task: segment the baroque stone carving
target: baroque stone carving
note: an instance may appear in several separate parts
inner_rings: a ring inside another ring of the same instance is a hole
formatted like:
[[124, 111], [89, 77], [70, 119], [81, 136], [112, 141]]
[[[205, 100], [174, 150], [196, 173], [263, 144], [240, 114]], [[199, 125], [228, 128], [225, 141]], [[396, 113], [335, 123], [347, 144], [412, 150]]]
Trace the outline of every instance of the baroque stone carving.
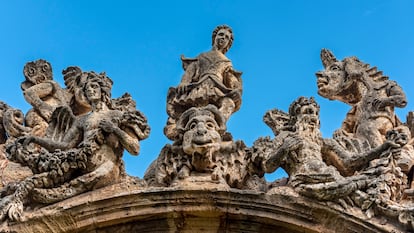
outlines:
[[196, 181], [220, 183], [230, 187], [245, 189], [265, 189], [264, 180], [255, 175], [254, 169], [249, 166], [250, 159], [246, 154], [246, 147], [242, 141], [233, 141], [226, 132], [225, 119], [219, 110], [213, 104], [208, 106], [199, 108], [193, 107], [184, 112], [177, 123], [177, 128], [180, 139], [175, 141], [173, 145], [166, 145], [161, 152], [159, 157], [153, 163], [146, 172], [145, 178], [150, 185], [161, 186], [171, 186], [180, 185], [180, 183], [186, 183], [187, 180]]
[[[64, 71], [65, 81], [70, 90], [65, 90], [59, 87], [57, 83], [50, 81], [50, 64], [43, 60], [32, 63], [28, 63], [25, 67], [26, 80], [22, 85], [26, 99], [33, 105], [33, 109], [28, 112], [26, 122], [44, 122], [47, 127], [43, 135], [39, 135], [39, 130], [26, 131], [6, 145], [6, 152], [10, 160], [28, 167], [33, 171], [32, 175], [17, 183], [10, 183], [1, 191], [0, 212], [0, 219], [22, 220], [24, 205], [32, 201], [36, 203], [54, 203], [82, 193], [112, 184], [117, 183], [126, 178], [122, 158], [123, 152], [125, 148], [130, 154], [137, 155], [140, 149], [139, 142], [149, 136], [149, 128], [145, 116], [135, 109], [135, 103], [128, 93], [114, 101], [111, 97], [112, 80], [103, 73], [83, 72], [78, 67], [70, 67]], [[28, 123], [28, 127], [32, 129], [44, 127], [44, 125], [32, 125]], [[82, 104], [83, 109], [73, 108], [86, 100], [88, 104]], [[52, 101], [55, 97], [59, 97], [62, 101]], [[72, 95], [64, 95], [69, 93], [78, 94], [76, 98]], [[33, 81], [33, 86], [28, 85], [29, 81]], [[45, 81], [36, 83], [32, 80]], [[44, 121], [33, 120], [36, 118]], [[91, 109], [84, 113], [87, 108]]]
[[[125, 174], [122, 155], [125, 150], [134, 155], [139, 153], [140, 147], [139, 141], [148, 137], [149, 129], [145, 116], [136, 109], [135, 101], [127, 93], [116, 99], [111, 98], [112, 81], [105, 73], [85, 72], [78, 67], [69, 67], [62, 72], [66, 88], [53, 81], [51, 64], [44, 60], [27, 63], [24, 69], [25, 80], [21, 85], [25, 99], [33, 108], [26, 114], [0, 101], [0, 171], [3, 187], [0, 192], [0, 232], [100, 232], [116, 230], [120, 232], [141, 231], [184, 231], [235, 232], [246, 231], [331, 232], [404, 232], [414, 230], [413, 146], [414, 114], [410, 112], [404, 124], [395, 114], [394, 107], [406, 107], [407, 101], [402, 88], [379, 71], [355, 57], [347, 57], [340, 61], [327, 48], [321, 51], [323, 70], [316, 73], [318, 93], [323, 97], [343, 102], [351, 107], [339, 129], [334, 132], [332, 138], [323, 138], [320, 129], [319, 106], [313, 97], [300, 97], [292, 102], [287, 112], [276, 108], [266, 112], [263, 119], [275, 135], [258, 138], [250, 148], [242, 140], [234, 140], [226, 125], [229, 117], [241, 107], [242, 81], [240, 72], [234, 70], [231, 62], [225, 55], [233, 42], [233, 33], [230, 27], [223, 25], [213, 30], [211, 51], [199, 54], [195, 59], [182, 57], [184, 73], [178, 86], [169, 88], [167, 101], [168, 120], [163, 132], [173, 142], [164, 146], [160, 153], [147, 170], [143, 180], [131, 178]], [[267, 183], [264, 177], [265, 173], [271, 173], [280, 168], [284, 169], [289, 177]], [[8, 168], [16, 164], [31, 169], [10, 180]], [[337, 225], [339, 219], [343, 225]]]
[[[339, 62], [329, 50], [324, 49], [321, 53], [321, 59], [324, 66], [325, 70], [316, 73], [318, 86], [318, 93], [324, 97], [333, 100], [339, 100], [352, 106], [343, 122], [342, 127], [335, 132], [333, 143], [337, 142], [340, 146], [332, 145], [331, 150], [335, 153], [344, 154], [344, 151], [355, 153], [361, 153], [376, 147], [384, 143], [387, 132], [391, 130], [396, 130], [408, 135], [410, 135], [410, 131], [407, 126], [401, 123], [394, 111], [394, 107], [405, 107], [407, 102], [405, 95], [401, 88], [396, 82], [390, 80], [374, 67], [362, 62], [357, 57], [348, 57]], [[403, 153], [398, 162], [406, 173], [412, 165], [413, 159], [412, 149], [411, 145], [407, 145], [404, 149]], [[344, 171], [343, 172], [351, 175], [354, 171]]]
[[251, 189], [264, 190], [266, 187], [262, 172], [260, 177], [256, 173], [254, 166], [249, 166], [251, 158], [247, 153], [247, 148], [242, 141], [233, 141], [231, 134], [226, 131], [226, 123], [232, 113], [240, 109], [241, 101], [242, 83], [240, 78], [241, 73], [234, 70], [230, 60], [224, 55], [231, 46], [233, 41], [233, 33], [230, 27], [222, 25], [213, 30], [212, 41], [213, 47], [211, 51], [203, 53], [192, 59], [182, 57], [183, 67], [185, 71], [180, 84], [175, 88], [170, 88], [167, 97], [167, 112], [169, 116], [164, 132], [168, 138], [174, 140], [173, 145], [166, 145], [162, 150], [159, 157], [155, 160], [146, 173], [145, 178], [149, 185], [164, 186], [173, 186], [182, 184], [189, 180], [193, 182], [200, 181], [214, 182], [229, 187], [244, 189]]
[[[397, 222], [409, 230], [413, 229], [413, 205], [411, 201], [411, 189], [413, 153], [410, 129], [395, 116], [394, 107], [402, 107], [406, 105], [405, 95], [398, 85], [367, 64], [362, 63], [355, 57], [346, 58], [339, 62], [330, 51], [323, 49], [320, 56], [326, 70], [316, 73], [319, 94], [327, 98], [340, 100], [352, 106], [341, 128], [335, 132], [332, 139], [323, 139], [319, 131], [319, 108], [313, 98], [300, 98], [291, 104], [288, 113], [276, 109], [265, 113], [264, 120], [272, 129], [276, 136], [273, 140], [269, 138], [261, 138], [256, 141], [252, 148], [262, 159], [263, 170], [270, 173], [281, 166], [289, 175], [287, 185], [300, 194], [326, 203], [330, 206], [352, 214], [357, 209], [363, 212], [368, 218], [381, 217], [391, 222]], [[268, 193], [277, 193], [284, 189], [275, 186]]]
[[216, 27], [212, 34], [212, 50], [201, 54], [194, 58], [189, 58], [181, 57], [183, 68], [185, 72], [179, 85], [175, 88], [171, 87], [168, 92], [167, 99], [167, 112], [169, 116], [164, 132], [169, 139], [174, 140], [176, 135], [175, 124], [180, 115], [190, 107], [202, 107], [211, 104], [215, 105], [223, 115], [226, 121], [232, 113], [236, 112], [240, 108], [242, 88], [241, 73], [233, 69], [232, 63], [225, 55], [230, 48], [233, 42], [233, 33], [230, 27], [224, 25]]

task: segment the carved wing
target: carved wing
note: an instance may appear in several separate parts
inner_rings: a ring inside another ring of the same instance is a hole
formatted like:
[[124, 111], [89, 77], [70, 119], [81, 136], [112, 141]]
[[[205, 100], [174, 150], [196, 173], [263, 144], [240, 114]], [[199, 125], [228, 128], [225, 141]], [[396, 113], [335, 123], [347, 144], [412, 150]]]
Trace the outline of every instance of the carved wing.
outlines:
[[63, 70], [62, 73], [64, 76], [64, 82], [67, 88], [71, 93], [75, 93], [75, 89], [80, 86], [81, 82], [82, 82], [81, 78], [82, 76], [82, 72], [80, 68], [79, 67], [71, 66]]
[[74, 124], [76, 120], [76, 118], [71, 109], [67, 106], [62, 106], [57, 108], [56, 109], [53, 113], [52, 118], [52, 119], [47, 129], [46, 133], [46, 137], [55, 141], [62, 141], [67, 132], [69, 131]]
[[263, 118], [264, 122], [270, 127], [275, 135], [279, 135], [280, 131], [286, 130], [289, 127], [290, 115], [282, 110], [274, 109], [265, 113], [264, 117]]

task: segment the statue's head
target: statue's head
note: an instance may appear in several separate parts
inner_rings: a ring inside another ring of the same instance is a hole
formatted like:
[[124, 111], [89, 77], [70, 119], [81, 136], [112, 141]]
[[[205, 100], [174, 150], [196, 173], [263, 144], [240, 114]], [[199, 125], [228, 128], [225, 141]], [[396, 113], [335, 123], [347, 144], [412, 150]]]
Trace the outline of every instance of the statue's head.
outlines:
[[212, 34], [212, 46], [223, 53], [224, 54], [229, 50], [232, 45], [234, 39], [232, 30], [229, 26], [225, 25], [218, 25], [214, 30]]
[[363, 96], [366, 89], [371, 87], [372, 83], [381, 82], [388, 79], [388, 77], [382, 75], [382, 71], [377, 71], [376, 67], [370, 67], [370, 65], [362, 62], [356, 57], [347, 57], [340, 61], [336, 59], [332, 52], [326, 49], [322, 49], [321, 54], [321, 60], [325, 69], [316, 73], [317, 79], [318, 94], [331, 100], [338, 100], [352, 105], [359, 102]]
[[48, 80], [52, 80], [53, 79], [52, 68], [50, 64], [50, 63], [45, 60], [40, 59], [38, 60], [26, 63], [24, 67], [23, 72], [26, 81], [22, 85], [23, 90], [25, 87], [38, 84]]
[[316, 102], [313, 97], [309, 98], [304, 97], [300, 97], [292, 103], [289, 108], [289, 114], [291, 117], [291, 125], [295, 125], [296, 129], [299, 125], [301, 128], [314, 129], [319, 129], [320, 125], [319, 112], [320, 107]]
[[178, 132], [182, 137], [182, 144], [184, 152], [191, 155], [195, 153], [204, 154], [208, 152], [212, 149], [218, 149], [222, 140], [222, 136], [225, 131], [225, 120], [221, 112], [213, 105], [207, 105], [209, 106], [196, 108], [196, 107], [191, 108], [182, 114], [177, 123]]
[[100, 100], [105, 103], [108, 107], [111, 107], [111, 90], [113, 82], [112, 81], [109, 77], [107, 77], [105, 73], [102, 73], [98, 74], [92, 71], [90, 72], [86, 72], [87, 76], [86, 80], [83, 87], [83, 92], [84, 92], [87, 99], [91, 102], [96, 100]]

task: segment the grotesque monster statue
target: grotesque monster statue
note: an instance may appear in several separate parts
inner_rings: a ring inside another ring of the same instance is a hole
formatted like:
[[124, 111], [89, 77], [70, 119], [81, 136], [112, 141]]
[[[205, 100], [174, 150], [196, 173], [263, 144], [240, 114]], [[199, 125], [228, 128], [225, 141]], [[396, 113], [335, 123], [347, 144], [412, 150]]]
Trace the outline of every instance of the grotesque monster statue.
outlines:
[[162, 186], [173, 186], [199, 180], [216, 183], [220, 183], [227, 186], [245, 189], [247, 188], [260, 189], [264, 188], [264, 180], [256, 175], [249, 165], [250, 157], [245, 155], [246, 146], [240, 141], [233, 142], [226, 131], [225, 120], [223, 116], [216, 106], [212, 105], [204, 107], [193, 107], [183, 113], [177, 122], [178, 138], [173, 145], [166, 145], [161, 152], [159, 156], [147, 170], [145, 177], [149, 185]]
[[336, 131], [337, 137], [357, 138], [363, 143], [371, 148], [381, 145], [385, 140], [386, 132], [399, 127], [403, 128], [401, 122], [395, 114], [394, 107], [405, 107], [407, 103], [406, 96], [396, 82], [390, 80], [374, 67], [362, 62], [357, 57], [348, 57], [339, 62], [329, 50], [323, 49], [321, 52], [321, 59], [324, 66], [325, 70], [316, 73], [317, 78], [318, 94], [331, 100], [338, 100], [350, 105], [352, 108], [348, 113], [340, 130]]
[[[362, 62], [357, 57], [347, 57], [341, 61], [337, 60], [329, 50], [323, 49], [321, 52], [321, 59], [325, 69], [316, 73], [317, 79], [318, 93], [322, 96], [331, 100], [338, 100], [350, 105], [352, 107], [342, 124], [341, 128], [334, 133], [334, 140], [326, 140], [326, 146], [324, 151], [328, 154], [338, 154], [343, 157], [348, 156], [344, 154], [360, 154], [361, 157], [363, 153], [379, 147], [386, 141], [386, 136], [388, 131], [396, 130], [405, 135], [410, 140], [411, 134], [407, 126], [401, 123], [394, 111], [394, 107], [405, 107], [407, 103], [406, 97], [400, 86], [395, 82], [390, 80], [374, 67]], [[414, 159], [412, 145], [408, 144], [404, 146], [401, 156], [397, 162], [403, 171], [408, 173], [412, 165]], [[354, 165], [344, 165], [345, 174], [353, 174], [357, 169], [348, 169]]]

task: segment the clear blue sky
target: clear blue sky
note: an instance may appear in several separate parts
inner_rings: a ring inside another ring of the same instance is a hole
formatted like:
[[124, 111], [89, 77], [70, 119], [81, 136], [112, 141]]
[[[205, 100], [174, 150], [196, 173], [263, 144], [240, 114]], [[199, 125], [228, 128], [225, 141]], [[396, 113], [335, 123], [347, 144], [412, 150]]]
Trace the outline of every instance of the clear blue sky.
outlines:
[[263, 114], [269, 109], [276, 108], [287, 110], [290, 103], [299, 96], [315, 96], [321, 107], [322, 130], [324, 137], [331, 137], [332, 132], [339, 127], [349, 107], [337, 101], [329, 101], [317, 95], [315, 72], [323, 68], [318, 55], [321, 48], [330, 48], [338, 58], [355, 55], [364, 61], [376, 66], [392, 79], [398, 82], [406, 92], [409, 103], [407, 107], [396, 112], [404, 122], [407, 111], [414, 110], [414, 1], [409, 0], [393, 1], [388, 0], [364, 1], [359, 0], [337, 1], [299, 0], [285, 1], [228, 1], [224, 0], [196, 1], [46, 1], [1, 1], [0, 8], [0, 100], [26, 112], [31, 107], [25, 102], [19, 85], [24, 79], [22, 72], [24, 63], [42, 58], [48, 60], [52, 65], [55, 80], [63, 85], [62, 69], [75, 64], [85, 71], [106, 72], [114, 81], [112, 96], [117, 97], [128, 91], [136, 101], [138, 109], [146, 115], [152, 130], [149, 138], [141, 143], [141, 153], [137, 158], [125, 153], [126, 168], [129, 174], [142, 177], [147, 167], [158, 155], [162, 147], [169, 142], [162, 131], [166, 121], [166, 94], [169, 87], [178, 85], [183, 72], [179, 58], [181, 54], [192, 57], [211, 48], [211, 32], [218, 24], [228, 24], [233, 28], [235, 39], [233, 46], [227, 54], [236, 69], [243, 72], [243, 100], [241, 109], [230, 118], [228, 129], [236, 139], [242, 140], [249, 146], [260, 136], [273, 136], [271, 131], [262, 121]]

